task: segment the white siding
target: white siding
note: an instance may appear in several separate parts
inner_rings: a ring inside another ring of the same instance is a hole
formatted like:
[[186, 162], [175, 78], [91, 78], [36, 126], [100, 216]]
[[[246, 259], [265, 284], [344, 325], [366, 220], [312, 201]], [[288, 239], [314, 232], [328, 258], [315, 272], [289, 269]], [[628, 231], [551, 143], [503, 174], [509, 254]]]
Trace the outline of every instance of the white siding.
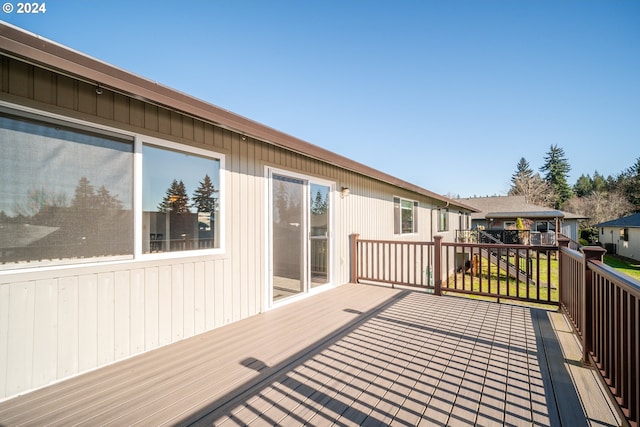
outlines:
[[[265, 165], [334, 182], [337, 189], [348, 187], [351, 194], [343, 198], [335, 194], [334, 257], [335, 285], [349, 281], [349, 235], [356, 233], [367, 239], [431, 240], [434, 233], [434, 200], [250, 138], [161, 108], [106, 91], [96, 100], [95, 87], [41, 70], [31, 74], [24, 66], [0, 68], [14, 77], [3, 80], [13, 92], [13, 101], [44, 112], [48, 110], [84, 121], [94, 120], [114, 129], [124, 129], [177, 143], [192, 145], [224, 154], [226, 161], [224, 174], [225, 246], [222, 254], [164, 259], [145, 257], [136, 260], [0, 272], [0, 400], [98, 367], [196, 335], [261, 312], [264, 300], [267, 252], [265, 214]], [[419, 201], [417, 234], [394, 236], [393, 196]], [[17, 83], [41, 74], [48, 76], [33, 94], [22, 94]], [[451, 216], [446, 240], [451, 239], [458, 221]], [[71, 98], [79, 101], [64, 105]]]

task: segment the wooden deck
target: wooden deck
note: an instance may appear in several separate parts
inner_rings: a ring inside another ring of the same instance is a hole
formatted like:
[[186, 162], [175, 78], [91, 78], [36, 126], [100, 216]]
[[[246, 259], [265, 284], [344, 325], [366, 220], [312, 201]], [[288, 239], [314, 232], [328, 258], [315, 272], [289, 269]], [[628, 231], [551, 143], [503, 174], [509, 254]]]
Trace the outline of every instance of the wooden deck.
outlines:
[[366, 285], [345, 285], [269, 312], [0, 403], [0, 426], [37, 425], [272, 425], [354, 426], [359, 425], [498, 425], [607, 426], [620, 424], [603, 390], [589, 370], [580, 366], [566, 346], [577, 345], [560, 314], [538, 309]]

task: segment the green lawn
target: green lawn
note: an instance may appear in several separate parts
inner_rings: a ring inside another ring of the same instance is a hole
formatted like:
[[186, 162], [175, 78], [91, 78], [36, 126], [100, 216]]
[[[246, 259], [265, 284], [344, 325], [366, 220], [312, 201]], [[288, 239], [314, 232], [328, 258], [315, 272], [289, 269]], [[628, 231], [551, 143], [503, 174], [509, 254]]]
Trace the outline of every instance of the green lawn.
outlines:
[[[530, 298], [535, 299], [545, 300], [549, 297], [553, 301], [558, 301], [558, 261], [554, 258], [548, 259], [542, 255], [540, 259], [532, 258], [530, 270], [534, 279], [537, 272], [537, 265], [539, 261], [541, 278], [546, 282], [548, 263], [550, 263], [551, 284], [550, 289], [546, 286], [541, 286], [539, 290], [532, 286], [519, 282], [511, 277], [502, 269], [497, 268], [495, 264], [490, 265], [484, 258], [481, 271], [476, 277], [468, 273], [458, 273], [449, 277], [442, 285], [470, 291], [497, 294], [503, 296], [509, 295], [514, 296], [527, 297], [527, 289]], [[640, 262], [626, 260], [610, 255], [604, 255], [604, 263], [614, 268], [620, 272], [628, 275], [640, 281]], [[485, 299], [488, 297], [467, 295], [472, 298]], [[526, 269], [526, 265], [521, 265], [522, 270]]]
[[616, 269], [620, 272], [630, 276], [637, 280], [640, 280], [640, 262], [635, 261], [631, 261], [619, 258], [615, 256], [609, 255], [604, 255], [604, 263], [609, 266]]
[[[552, 301], [558, 301], [558, 292], [557, 288], [558, 278], [558, 261], [555, 259], [551, 259], [551, 290], [546, 286], [542, 286], [538, 289], [525, 283], [520, 282], [511, 277], [502, 269], [497, 268], [495, 264], [489, 265], [484, 258], [481, 272], [478, 276], [473, 276], [469, 274], [458, 273], [454, 276], [450, 276], [443, 285], [475, 292], [482, 292], [506, 296], [516, 296], [524, 298], [538, 299], [544, 301], [548, 298]], [[540, 274], [545, 280], [547, 273], [547, 265], [548, 261], [545, 256], [540, 258]], [[533, 277], [536, 277], [538, 259], [534, 258], [530, 267]], [[488, 297], [466, 295], [472, 298], [485, 299]], [[526, 270], [526, 264], [520, 267]], [[550, 290], [551, 295], [547, 295]]]

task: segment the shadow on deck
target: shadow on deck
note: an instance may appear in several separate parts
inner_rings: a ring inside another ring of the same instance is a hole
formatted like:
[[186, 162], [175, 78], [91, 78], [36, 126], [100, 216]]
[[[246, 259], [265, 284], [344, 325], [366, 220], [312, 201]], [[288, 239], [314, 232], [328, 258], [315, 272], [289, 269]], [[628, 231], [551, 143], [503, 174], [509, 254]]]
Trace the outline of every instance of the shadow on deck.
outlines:
[[454, 297], [438, 297], [420, 292], [365, 285], [345, 285], [309, 298], [1, 403], [0, 424], [8, 426], [25, 424], [146, 425], [368, 425], [549, 425], [554, 426], [619, 425], [614, 413], [585, 414], [583, 399], [576, 389], [551, 316], [560, 314], [537, 309]]

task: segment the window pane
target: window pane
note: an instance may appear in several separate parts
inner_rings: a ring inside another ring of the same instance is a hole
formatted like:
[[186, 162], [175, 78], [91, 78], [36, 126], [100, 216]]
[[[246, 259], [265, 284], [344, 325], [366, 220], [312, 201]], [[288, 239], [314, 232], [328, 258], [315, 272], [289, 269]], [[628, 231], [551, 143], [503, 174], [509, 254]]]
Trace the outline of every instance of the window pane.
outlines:
[[400, 198], [395, 197], [393, 198], [394, 206], [394, 234], [400, 234], [401, 232], [400, 221], [401, 223], [400, 216]]
[[413, 201], [403, 200], [401, 201], [402, 215], [402, 234], [409, 233], [413, 233]]
[[131, 255], [133, 244], [132, 192], [133, 152], [131, 141], [16, 117], [0, 117], [0, 241], [0, 268], [14, 268], [17, 263], [29, 265], [34, 262], [62, 261], [103, 256]]
[[143, 152], [143, 253], [219, 248], [220, 244], [219, 199], [220, 160], [199, 156], [193, 154], [144, 145]]
[[448, 212], [449, 211], [440, 209], [439, 211], [438, 220], [438, 231], [448, 231]]

